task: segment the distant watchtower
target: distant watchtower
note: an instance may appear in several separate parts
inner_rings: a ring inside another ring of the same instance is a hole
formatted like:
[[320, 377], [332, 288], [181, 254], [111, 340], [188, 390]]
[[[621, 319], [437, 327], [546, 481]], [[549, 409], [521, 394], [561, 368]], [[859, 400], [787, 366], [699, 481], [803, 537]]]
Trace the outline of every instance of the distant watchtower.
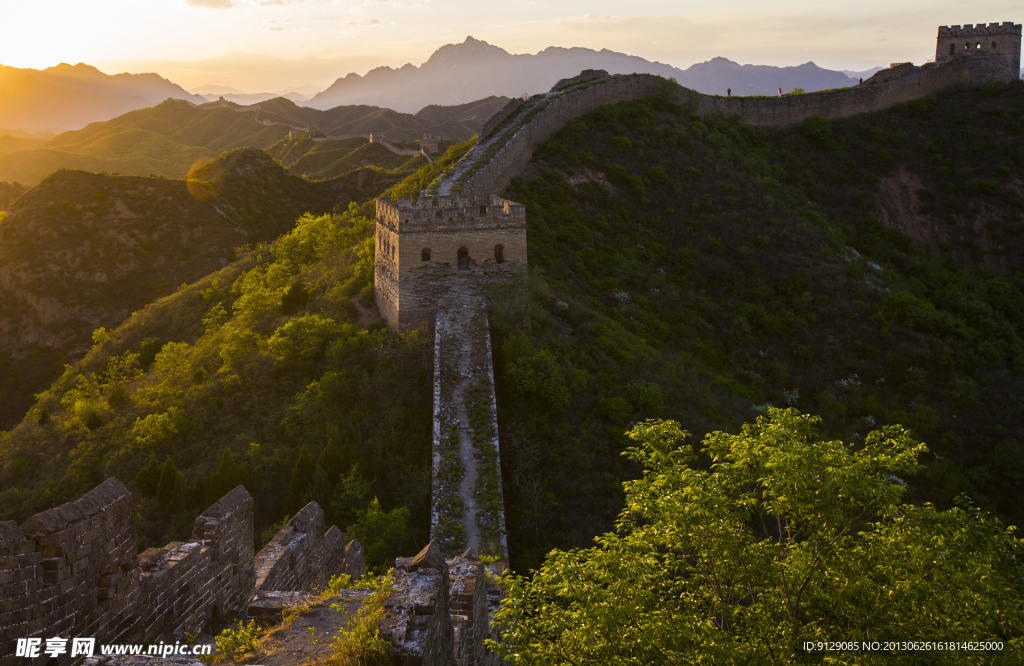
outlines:
[[985, 80], [996, 80], [1011, 81], [1020, 77], [1022, 25], [1011, 22], [985, 24], [942, 26], [938, 28], [936, 62], [941, 62], [953, 59], [967, 58], [972, 82], [981, 82]]
[[409, 196], [392, 200], [376, 199], [376, 220], [375, 298], [380, 311], [390, 324], [400, 326], [433, 325], [437, 312], [438, 300], [454, 294], [479, 299], [485, 286], [512, 281], [517, 269], [527, 261], [525, 206], [496, 196], [420, 196], [415, 204]]

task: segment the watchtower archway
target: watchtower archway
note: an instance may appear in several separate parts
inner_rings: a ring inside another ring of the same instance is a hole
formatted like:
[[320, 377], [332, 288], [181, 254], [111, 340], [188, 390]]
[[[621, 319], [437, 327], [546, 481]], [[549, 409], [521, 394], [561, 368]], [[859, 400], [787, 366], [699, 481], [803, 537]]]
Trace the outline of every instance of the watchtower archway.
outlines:
[[469, 270], [471, 266], [471, 262], [468, 249], [464, 246], [458, 249], [457, 254], [457, 269], [460, 271]]

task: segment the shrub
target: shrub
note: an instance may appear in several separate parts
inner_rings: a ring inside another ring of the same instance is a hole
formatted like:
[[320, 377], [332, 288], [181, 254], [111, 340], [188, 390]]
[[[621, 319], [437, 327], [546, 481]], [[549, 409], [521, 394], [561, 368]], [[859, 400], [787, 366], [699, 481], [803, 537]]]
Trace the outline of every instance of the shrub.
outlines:
[[250, 620], [246, 626], [241, 623], [234, 629], [229, 628], [224, 630], [215, 639], [219, 651], [230, 657], [254, 650], [259, 636], [262, 632], [261, 628], [257, 626], [255, 620]]
[[825, 144], [831, 136], [832, 130], [832, 122], [829, 120], [817, 115], [812, 115], [805, 119], [801, 124], [800, 128], [805, 137], [814, 142], [821, 144]]

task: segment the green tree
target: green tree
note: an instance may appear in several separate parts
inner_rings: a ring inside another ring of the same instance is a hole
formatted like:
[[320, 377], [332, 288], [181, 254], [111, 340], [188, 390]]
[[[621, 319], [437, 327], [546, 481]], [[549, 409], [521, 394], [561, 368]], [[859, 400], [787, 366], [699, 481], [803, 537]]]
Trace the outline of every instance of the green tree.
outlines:
[[187, 486], [184, 475], [177, 469], [169, 455], [161, 468], [156, 496], [160, 506], [167, 514], [172, 514], [185, 508]]
[[361, 512], [358, 520], [346, 530], [346, 537], [359, 540], [366, 550], [366, 558], [367, 566], [375, 570], [381, 570], [389, 562], [393, 564], [395, 558], [405, 552], [410, 540], [409, 524], [410, 512], [407, 507], [400, 507], [388, 512], [382, 509], [378, 500], [375, 496], [365, 510]]
[[[791, 663], [805, 657], [804, 641], [1004, 641], [1004, 651], [1024, 648], [1024, 544], [996, 520], [966, 503], [946, 511], [902, 502], [905, 477], [921, 470], [917, 458], [927, 450], [898, 426], [871, 432], [859, 446], [817, 438], [818, 418], [772, 408], [769, 417], [744, 426], [738, 435], [716, 432], [705, 437], [703, 451], [713, 460], [710, 469], [699, 468], [692, 447], [681, 443], [688, 435], [673, 421], [646, 421], [628, 434], [636, 444], [626, 454], [645, 469], [642, 479], [625, 483], [627, 498], [614, 532], [597, 538], [597, 548], [552, 552], [531, 579], [508, 578], [506, 600], [496, 619], [509, 629], [503, 651], [518, 664], [735, 663]], [[921, 663], [988, 663], [992, 654], [930, 651]], [[829, 663], [891, 663], [892, 654], [852, 651], [829, 654]]]
[[149, 497], [155, 496], [158, 490], [161, 473], [161, 466], [155, 455], [151, 454], [147, 466], [141, 469], [135, 478], [137, 491], [144, 496]]
[[206, 505], [212, 505], [233, 489], [239, 485], [246, 486], [249, 482], [248, 470], [244, 467], [235, 465], [230, 449], [225, 448], [217, 471], [211, 473], [206, 483], [205, 492]]
[[299, 457], [293, 469], [290, 480], [289, 487], [285, 500], [284, 511], [287, 517], [294, 515], [302, 506], [301, 502], [313, 480], [316, 467], [307, 447], [303, 445], [300, 450]]
[[349, 525], [356, 521], [360, 508], [364, 506], [365, 499], [370, 491], [371, 483], [362, 476], [358, 469], [358, 464], [353, 464], [348, 474], [341, 475], [334, 488], [328, 507], [330, 513], [334, 523], [340, 525]]

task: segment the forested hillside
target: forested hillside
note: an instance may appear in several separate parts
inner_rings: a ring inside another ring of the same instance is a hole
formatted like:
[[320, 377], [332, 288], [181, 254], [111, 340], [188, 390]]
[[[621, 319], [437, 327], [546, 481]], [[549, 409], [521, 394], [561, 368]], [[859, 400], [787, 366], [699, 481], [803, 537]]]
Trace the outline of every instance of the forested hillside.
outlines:
[[[303, 212], [326, 213], [353, 200], [366, 201], [400, 177], [378, 170], [314, 184], [290, 174], [260, 150], [245, 149], [227, 154], [193, 171], [188, 180], [101, 175], [61, 169], [17, 199], [0, 222], [0, 428], [11, 427], [25, 415], [34, 395], [60, 374], [61, 364], [80, 358], [90, 346], [93, 329], [113, 326], [151, 302], [236, 260], [235, 247], [274, 239], [291, 228]], [[25, 190], [0, 183], [0, 205]]]
[[252, 113], [237, 113], [229, 109], [200, 109], [182, 100], [168, 100], [155, 106], [130, 112], [104, 122], [93, 123], [82, 129], [61, 134], [39, 147], [10, 151], [0, 154], [0, 180], [16, 181], [33, 186], [58, 168], [131, 175], [183, 178], [198, 160], [215, 158], [222, 152], [242, 147], [266, 148], [289, 134], [289, 128], [281, 125], [266, 126], [256, 122]]
[[[395, 334], [376, 315], [372, 294], [374, 203], [350, 203], [331, 214], [288, 217], [270, 194], [227, 199], [221, 193], [209, 200], [221, 207], [255, 205], [295, 227], [272, 243], [254, 242], [232, 262], [140, 309], [115, 328], [94, 331], [88, 353], [41, 394], [25, 419], [0, 438], [0, 517], [18, 519], [76, 497], [112, 474], [129, 484], [139, 495], [141, 545], [148, 547], [189, 535], [196, 513], [243, 481], [257, 500], [257, 529], [272, 536], [282, 519], [314, 498], [326, 509], [329, 522], [341, 525], [365, 544], [373, 567], [428, 540], [431, 436], [430, 339], [421, 333]], [[229, 154], [226, 172], [239, 172], [242, 182], [269, 188], [273, 182], [260, 174], [278, 174], [319, 192], [339, 181], [308, 183], [288, 174], [258, 150]], [[468, 141], [390, 190], [402, 194], [430, 180], [471, 146]], [[217, 181], [204, 172], [189, 182], [197, 193]], [[314, 199], [304, 204], [316, 214]]]
[[[890, 482], [909, 485], [908, 498], [948, 506], [960, 493], [1020, 525], [1024, 401], [1024, 276], [1021, 272], [1024, 160], [1021, 130], [1024, 88], [1015, 85], [956, 90], [881, 113], [832, 122], [814, 118], [787, 130], [758, 129], [724, 118], [698, 118], [667, 91], [648, 100], [606, 106], [573, 123], [540, 147], [529, 170], [504, 195], [527, 205], [530, 257], [529, 302], [518, 289], [502, 290], [490, 299], [511, 563], [520, 570], [536, 566], [552, 547], [586, 546], [610, 526], [623, 505], [622, 482], [640, 471], [622, 456], [629, 425], [649, 417], [672, 417], [699, 440], [711, 430], [733, 431], [775, 405], [821, 415], [823, 435], [857, 443], [882, 424], [901, 423], [928, 446], [920, 473]], [[85, 359], [43, 394], [24, 420], [0, 441], [0, 518], [19, 518], [71, 498], [109, 474], [138, 482], [146, 544], [185, 530], [185, 518], [227, 483], [249, 477], [263, 530], [308, 497], [323, 501], [333, 519], [356, 535], [373, 534], [374, 563], [424, 544], [427, 537], [430, 428], [429, 347], [421, 336], [387, 333], [372, 307], [372, 209], [368, 206], [337, 217], [304, 218], [294, 231], [147, 308], [95, 344]], [[466, 148], [467, 143], [391, 188], [389, 194], [415, 195]], [[709, 460], [697, 446], [697, 466]]]
[[1023, 522], [1021, 484], [1024, 479], [1024, 224], [1024, 85], [955, 90], [888, 111], [832, 122], [815, 117], [788, 130], [756, 129], [721, 117], [698, 118], [679, 106], [657, 99], [606, 106], [565, 128], [537, 151], [530, 172], [514, 182], [505, 196], [527, 205], [532, 290], [532, 329], [519, 329], [521, 301], [513, 294], [494, 316], [498, 398], [511, 555], [516, 567], [534, 567], [551, 547], [588, 546], [594, 535], [608, 530], [622, 505], [621, 482], [637, 472], [622, 456], [628, 424], [650, 417], [674, 418], [698, 440], [713, 429], [731, 431], [774, 405], [822, 415], [824, 435], [856, 440], [882, 424], [902, 423], [930, 449], [923, 472], [908, 480], [911, 499], [948, 505], [960, 492], [1018, 526]]
[[[245, 146], [269, 150], [277, 159], [294, 150], [301, 137], [288, 138], [293, 127], [315, 126], [331, 135], [382, 133], [394, 140], [419, 140], [426, 133], [460, 142], [475, 136], [486, 120], [508, 100], [500, 97], [493, 97], [457, 106], [429, 106], [414, 115], [368, 106], [341, 107], [323, 111], [298, 106], [282, 97], [249, 107], [213, 103], [199, 107], [180, 100], [169, 100], [152, 107], [130, 112], [105, 122], [93, 123], [80, 130], [63, 133], [45, 142], [35, 138], [0, 136], [0, 180], [34, 185], [59, 168], [128, 175], [183, 178], [199, 160], [216, 158], [220, 153]], [[315, 153], [294, 172], [313, 178], [326, 178], [341, 175], [361, 166], [374, 166], [389, 170], [414, 170], [426, 162], [413, 162], [413, 156], [395, 154], [381, 146], [363, 147], [366, 138], [314, 142], [306, 135], [302, 153]], [[359, 147], [362, 151], [346, 159], [342, 159]]]

